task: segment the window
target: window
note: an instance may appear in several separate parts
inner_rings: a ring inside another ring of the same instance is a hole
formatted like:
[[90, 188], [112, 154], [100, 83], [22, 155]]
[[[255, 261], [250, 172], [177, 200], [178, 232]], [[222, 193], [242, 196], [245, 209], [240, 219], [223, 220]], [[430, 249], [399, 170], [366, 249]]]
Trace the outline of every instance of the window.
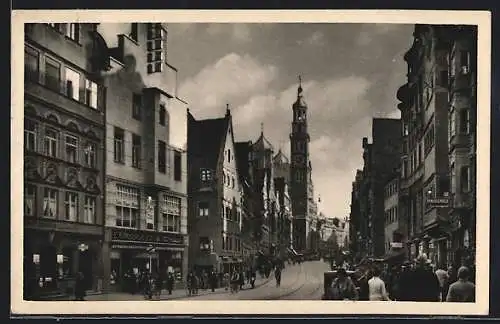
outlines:
[[30, 47], [25, 46], [25, 50], [24, 52], [25, 56], [24, 60], [25, 72], [25, 78], [32, 81], [38, 82], [39, 70], [39, 53], [35, 50]]
[[29, 119], [24, 119], [24, 146], [25, 150], [30, 151], [36, 151], [36, 142], [37, 124], [33, 121]]
[[159, 140], [158, 143], [158, 171], [161, 173], [166, 173], [166, 143], [163, 141]]
[[142, 102], [142, 96], [138, 94], [133, 94], [132, 103], [132, 117], [137, 120], [141, 120]]
[[169, 232], [173, 232], [177, 233], [180, 232], [181, 222], [181, 199], [176, 197], [165, 196], [165, 201], [167, 208], [167, 212], [163, 214], [163, 231]]
[[80, 87], [80, 74], [77, 72], [71, 69], [67, 68], [65, 68], [65, 77], [66, 95], [71, 98], [75, 100], [79, 100], [80, 94], [79, 95]]
[[181, 181], [182, 179], [182, 159], [181, 152], [177, 151], [175, 151], [174, 154], [174, 180], [177, 181]]
[[[466, 72], [464, 74], [468, 72], [468, 68], [470, 67], [470, 53], [467, 51], [461, 51], [460, 54], [460, 65], [462, 68], [462, 72]], [[463, 70], [464, 66], [467, 70]]]
[[138, 40], [138, 23], [131, 23], [131, 30], [130, 35], [129, 35], [131, 39], [137, 42]]
[[85, 162], [85, 166], [92, 168], [94, 168], [96, 165], [96, 144], [92, 143], [88, 143], [84, 151]]
[[140, 168], [141, 166], [141, 137], [135, 134], [132, 134], [132, 166], [136, 168]]
[[70, 135], [66, 135], [65, 140], [65, 146], [66, 160], [71, 163], [77, 163], [78, 161], [78, 157], [77, 153], [78, 147], [78, 138], [74, 136]]
[[200, 172], [200, 178], [202, 182], [212, 181], [212, 173], [210, 169], [201, 169]]
[[231, 151], [232, 150], [228, 149], [227, 154], [227, 162], [230, 163], [231, 161]]
[[44, 144], [45, 154], [51, 157], [56, 157], [58, 156], [57, 152], [58, 144], [57, 146], [58, 138], [58, 132], [55, 130], [50, 128], [46, 128], [45, 133]]
[[121, 185], [117, 185], [116, 198], [116, 226], [122, 227], [135, 228], [139, 217], [139, 190], [136, 188]]
[[460, 123], [459, 125], [460, 129], [460, 133], [465, 134], [469, 134], [470, 126], [469, 114], [469, 110], [466, 108], [462, 108], [459, 113], [460, 115]]
[[452, 192], [456, 192], [457, 191], [456, 184], [456, 176], [455, 163], [452, 163], [450, 166], [450, 183], [452, 191]]
[[441, 70], [439, 74], [439, 81], [441, 86], [447, 88], [449, 84], [448, 75], [448, 70]]
[[429, 128], [424, 138], [424, 151], [427, 155], [434, 145], [435, 135], [435, 130], [433, 122], [429, 127]]
[[75, 41], [75, 42], [79, 42], [80, 38], [80, 24], [76, 23], [67, 23], [66, 26], [65, 36]]
[[201, 237], [199, 238], [200, 246], [200, 251], [204, 251], [206, 252], [211, 250], [211, 246], [210, 241], [208, 237]]
[[118, 163], [124, 163], [124, 130], [120, 128], [116, 127], [114, 129], [114, 161]]
[[57, 62], [47, 57], [44, 59], [46, 60], [45, 67], [45, 85], [49, 88], [55, 91], [60, 91], [60, 64]]
[[30, 184], [26, 184], [24, 190], [24, 215], [27, 216], [33, 216], [35, 215], [36, 207], [36, 188], [35, 186]]
[[227, 238], [225, 233], [224, 232], [222, 239], [222, 250], [226, 250], [227, 248]]
[[78, 193], [66, 192], [65, 207], [65, 219], [68, 221], [76, 222], [78, 219]]
[[209, 215], [209, 203], [207, 202], [200, 202], [198, 203], [199, 217], [208, 217]]
[[455, 136], [456, 134], [456, 123], [455, 110], [453, 109], [449, 114], [449, 138], [451, 138]]
[[84, 209], [83, 222], [88, 224], [92, 224], [95, 223], [96, 202], [96, 198], [91, 196], [85, 196], [84, 205]]
[[43, 210], [43, 215], [44, 217], [55, 218], [56, 216], [57, 210], [57, 206], [58, 198], [57, 200], [58, 191], [53, 189], [47, 188], [44, 189]]
[[166, 110], [164, 105], [162, 104], [159, 109], [159, 121], [160, 125], [161, 125], [165, 126], [166, 122]]
[[165, 56], [166, 50], [166, 32], [160, 23], [148, 23], [147, 38], [147, 69], [148, 73], [161, 72], [163, 68], [163, 64], [166, 60]]
[[89, 106], [96, 109], [98, 108], [97, 104], [98, 92], [98, 87], [97, 83], [94, 82], [87, 79], [86, 81], [85, 79], [85, 103]]
[[225, 209], [225, 216], [227, 220], [231, 220], [232, 218], [232, 212], [230, 207], [226, 206]]
[[234, 177], [231, 177], [231, 188], [234, 189], [235, 187], [235, 181]]
[[460, 179], [461, 191], [462, 193], [466, 193], [470, 192], [471, 188], [470, 187], [470, 168], [467, 166], [463, 166], [460, 171]]

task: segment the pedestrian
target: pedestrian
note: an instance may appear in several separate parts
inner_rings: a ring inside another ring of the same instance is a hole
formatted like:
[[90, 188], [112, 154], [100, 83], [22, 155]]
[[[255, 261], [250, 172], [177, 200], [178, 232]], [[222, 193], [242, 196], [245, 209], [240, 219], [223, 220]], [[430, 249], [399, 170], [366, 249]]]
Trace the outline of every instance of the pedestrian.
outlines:
[[215, 292], [215, 289], [217, 285], [217, 273], [215, 268], [213, 268], [209, 275], [210, 287], [212, 292]]
[[470, 271], [467, 267], [463, 266], [458, 269], [458, 280], [450, 285], [448, 293], [446, 299], [447, 302], [475, 302], [475, 284], [469, 281], [470, 275]]
[[347, 274], [346, 270], [340, 267], [337, 271], [337, 277], [334, 279], [330, 288], [330, 297], [334, 300], [358, 300], [358, 294], [355, 286], [351, 278]]
[[372, 301], [388, 301], [390, 300], [387, 292], [385, 282], [380, 278], [381, 272], [379, 268], [375, 267], [372, 272], [373, 276], [368, 282], [369, 292], [369, 300]]
[[233, 269], [233, 270], [230, 281], [231, 287], [231, 293], [235, 293], [238, 292], [239, 284], [240, 284], [239, 273], [237, 270], [238, 269]]
[[408, 287], [411, 301], [435, 302], [439, 301], [440, 289], [439, 281], [435, 273], [430, 268], [426, 253], [417, 257], [415, 268], [412, 272], [410, 282]]
[[239, 272], [239, 289], [242, 290], [245, 282], [245, 278], [244, 273], [242, 268]]
[[223, 276], [223, 281], [226, 292], [229, 289], [230, 285], [230, 274], [227, 272], [225, 272]]
[[173, 272], [168, 272], [166, 282], [166, 288], [168, 292], [169, 295], [172, 295], [173, 285], [174, 287], [175, 278]]
[[365, 269], [363, 274], [358, 280], [359, 291], [358, 295], [358, 299], [364, 301], [368, 301], [369, 299], [369, 287], [368, 282], [371, 277], [372, 277], [370, 268], [366, 268], [368, 269]]
[[280, 266], [278, 266], [280, 265], [276, 266], [274, 271], [276, 282], [276, 287], [280, 287], [281, 281], [282, 270]]
[[76, 301], [84, 301], [85, 293], [85, 284], [84, 280], [85, 278], [82, 272], [78, 272], [76, 276], [75, 286], [74, 290], [75, 298]]
[[449, 280], [447, 271], [443, 269], [445, 268], [443, 264], [440, 264], [435, 272], [436, 275], [439, 281], [440, 287], [440, 300], [445, 302], [446, 298], [447, 291], [445, 291], [447, 281]]
[[397, 278], [398, 283], [397, 283], [399, 288], [398, 291], [398, 295], [395, 300], [402, 301], [410, 301], [411, 288], [412, 282], [411, 283], [412, 277], [411, 279], [412, 274], [411, 263], [408, 261], [402, 265], [402, 267], [398, 280]]

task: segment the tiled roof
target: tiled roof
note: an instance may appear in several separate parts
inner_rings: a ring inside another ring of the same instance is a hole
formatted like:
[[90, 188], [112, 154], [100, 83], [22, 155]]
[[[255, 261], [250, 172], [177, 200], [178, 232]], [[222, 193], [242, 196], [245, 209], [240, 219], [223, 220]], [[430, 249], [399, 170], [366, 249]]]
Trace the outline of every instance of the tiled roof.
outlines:
[[230, 118], [226, 116], [222, 118], [199, 120], [195, 120], [193, 116], [188, 111], [188, 151], [191, 158], [204, 158], [206, 166], [213, 169], [216, 169], [218, 159], [221, 152], [221, 148], [225, 140], [225, 136], [226, 136]]

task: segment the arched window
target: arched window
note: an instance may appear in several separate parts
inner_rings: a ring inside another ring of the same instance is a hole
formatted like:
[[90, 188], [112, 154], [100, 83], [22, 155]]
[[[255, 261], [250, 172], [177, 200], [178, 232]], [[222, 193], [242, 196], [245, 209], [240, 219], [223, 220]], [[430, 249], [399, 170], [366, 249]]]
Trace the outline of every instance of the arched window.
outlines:
[[52, 122], [55, 123], [59, 124], [59, 119], [56, 115], [49, 113], [51, 114], [48, 114], [46, 118], [47, 120]]

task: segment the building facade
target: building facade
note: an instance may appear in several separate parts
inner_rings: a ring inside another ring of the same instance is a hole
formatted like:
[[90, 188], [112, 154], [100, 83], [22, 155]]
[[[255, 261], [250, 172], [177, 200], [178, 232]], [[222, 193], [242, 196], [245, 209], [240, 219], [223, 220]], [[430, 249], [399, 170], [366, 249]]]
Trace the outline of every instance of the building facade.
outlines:
[[477, 35], [476, 28], [471, 26], [458, 26], [450, 30], [451, 41], [449, 51], [449, 76], [448, 80], [449, 94], [448, 116], [449, 120], [448, 141], [450, 168], [450, 187], [451, 198], [450, 221], [452, 228], [452, 233], [448, 240], [447, 245], [451, 248], [448, 252], [448, 263], [457, 265], [462, 264], [475, 265], [475, 226], [476, 222], [475, 199], [476, 183], [475, 179], [476, 171], [476, 114], [477, 110], [476, 91], [477, 69]]
[[349, 221], [349, 226], [350, 250], [355, 261], [360, 261], [366, 248], [364, 241], [368, 236], [368, 225], [366, 217], [362, 217], [361, 208], [362, 200], [366, 198], [360, 194], [363, 183], [363, 171], [358, 169], [356, 172], [355, 180], [352, 184], [351, 197]]
[[[468, 150], [463, 150], [464, 159], [461, 159], [460, 144], [457, 151], [455, 140], [467, 142], [466, 138], [451, 136], [455, 131], [463, 101], [460, 95], [450, 97], [450, 79], [452, 74], [450, 62], [450, 51], [453, 46], [453, 30], [452, 26], [415, 25], [414, 43], [405, 56], [408, 66], [408, 82], [398, 90], [398, 98], [402, 101], [399, 105], [402, 113], [404, 142], [402, 160], [401, 200], [404, 213], [408, 220], [408, 231], [410, 251], [412, 257], [425, 252], [435, 264], [453, 264], [453, 240], [449, 237], [456, 226], [450, 219], [450, 204], [454, 199], [461, 200], [458, 196], [449, 197], [456, 183], [455, 169], [455, 160], [460, 165], [462, 161], [467, 160]], [[456, 64], [452, 68], [461, 68], [460, 62], [453, 60]], [[459, 70], [457, 80], [462, 79]]]
[[229, 272], [232, 267], [241, 265], [243, 261], [243, 253], [241, 237], [243, 221], [242, 214], [243, 192], [237, 166], [232, 117], [228, 107], [225, 117], [215, 119], [197, 120], [188, 112], [189, 165], [189, 200], [190, 268], [196, 271], [210, 271], [214, 268], [218, 271]]
[[400, 163], [399, 159], [401, 123], [399, 119], [374, 118], [372, 124], [372, 143], [368, 143], [368, 138], [363, 138], [363, 156], [364, 164], [359, 191], [359, 195], [361, 198], [359, 202], [359, 219], [365, 220], [365, 224], [358, 224], [361, 236], [363, 231], [362, 226], [366, 229], [366, 236], [361, 237], [361, 244], [360, 251], [366, 251], [366, 255], [374, 257], [382, 257], [385, 251], [385, 234], [384, 187], [387, 182]]
[[384, 189], [384, 216], [385, 222], [384, 237], [385, 245], [384, 243], [385, 250], [384, 254], [388, 254], [391, 248], [391, 243], [393, 243], [393, 234], [400, 230], [399, 207], [399, 174], [395, 173], [393, 178], [389, 180]]
[[293, 112], [292, 129], [290, 136], [291, 154], [290, 176], [293, 222], [293, 248], [300, 253], [308, 250], [308, 234], [310, 231], [309, 213], [310, 175], [309, 144], [310, 138], [307, 127], [307, 105], [304, 99], [301, 83], [298, 88], [297, 98], [292, 107]]
[[103, 240], [104, 151], [105, 125], [105, 88], [101, 73], [109, 68], [105, 60], [100, 60], [99, 37], [95, 24], [63, 23], [40, 24], [25, 24], [25, 59], [24, 184], [24, 299], [41, 298], [45, 295], [67, 293], [74, 284], [75, 275], [81, 271], [84, 276], [84, 285], [87, 290], [101, 290], [103, 278], [102, 248]]
[[277, 154], [274, 156], [273, 161], [275, 171], [274, 175], [275, 189], [275, 195], [277, 199], [278, 210], [277, 221], [277, 238], [279, 249], [279, 254], [282, 256], [286, 256], [288, 249], [293, 246], [293, 222], [291, 206], [289, 181], [290, 169], [290, 163], [288, 159], [280, 149]]
[[[104, 77], [107, 88], [106, 133], [105, 232], [104, 249], [105, 261], [104, 266], [105, 286], [112, 290], [124, 289], [126, 276], [143, 271], [166, 273], [173, 272], [178, 279], [185, 276], [187, 269], [188, 243], [187, 234], [187, 133], [186, 103], [178, 98], [175, 81], [177, 70], [167, 63], [167, 30], [165, 25], [157, 23], [131, 23], [113, 25], [121, 33], [105, 40], [116, 47], [107, 48], [105, 42], [103, 51], [109, 54], [111, 67]], [[100, 25], [104, 30], [107, 25]]]
[[254, 191], [254, 213], [260, 220], [260, 224], [255, 224], [261, 232], [258, 242], [258, 250], [265, 255], [274, 255], [278, 244], [277, 227], [278, 204], [276, 199], [275, 180], [275, 173], [273, 160], [274, 154], [274, 147], [264, 135], [263, 124], [260, 135], [252, 145], [252, 157], [251, 161], [253, 178]]

